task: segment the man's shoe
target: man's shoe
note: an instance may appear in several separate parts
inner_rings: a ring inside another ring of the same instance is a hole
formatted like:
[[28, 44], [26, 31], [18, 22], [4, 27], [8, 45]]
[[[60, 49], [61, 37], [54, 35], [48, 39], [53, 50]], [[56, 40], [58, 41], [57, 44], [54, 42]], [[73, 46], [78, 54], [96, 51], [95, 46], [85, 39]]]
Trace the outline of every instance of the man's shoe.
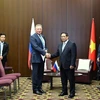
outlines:
[[75, 95], [76, 94], [71, 94], [67, 97], [69, 98], [73, 98]]
[[44, 90], [40, 89], [39, 88], [39, 92], [42, 93], [46, 93]]
[[58, 95], [61, 96], [68, 95], [68, 93], [66, 92], [62, 92]]
[[39, 95], [42, 95], [42, 93], [37, 90], [32, 92]]

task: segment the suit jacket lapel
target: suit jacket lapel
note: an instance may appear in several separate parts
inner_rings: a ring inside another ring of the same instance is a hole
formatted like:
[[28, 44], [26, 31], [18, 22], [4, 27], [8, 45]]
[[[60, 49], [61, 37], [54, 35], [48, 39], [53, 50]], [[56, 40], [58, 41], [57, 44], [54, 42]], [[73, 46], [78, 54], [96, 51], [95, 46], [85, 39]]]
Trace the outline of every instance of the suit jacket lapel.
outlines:
[[62, 42], [59, 49], [60, 51], [61, 54], [62, 52], [62, 47], [63, 43]]
[[3, 46], [3, 51], [5, 49], [6, 43], [4, 41]]
[[42, 48], [43, 48], [42, 42], [36, 33], [35, 34], [37, 35], [35, 35], [37, 39], [41, 44]]

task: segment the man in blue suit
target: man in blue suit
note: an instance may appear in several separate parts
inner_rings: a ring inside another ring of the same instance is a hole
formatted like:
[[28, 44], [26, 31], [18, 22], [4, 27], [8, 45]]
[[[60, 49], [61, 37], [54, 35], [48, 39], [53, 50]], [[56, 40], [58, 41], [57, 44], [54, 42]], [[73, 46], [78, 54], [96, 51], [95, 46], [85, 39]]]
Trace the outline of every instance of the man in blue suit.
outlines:
[[70, 95], [67, 97], [72, 98], [75, 96], [75, 77], [74, 75], [75, 65], [77, 53], [76, 44], [70, 41], [68, 35], [68, 33], [64, 32], [62, 32], [61, 35], [61, 39], [62, 43], [58, 46], [57, 52], [55, 54], [49, 55], [49, 59], [50, 57], [51, 59], [59, 56], [60, 68], [61, 79], [62, 85], [62, 92], [58, 95], [61, 96], [68, 95], [67, 82], [69, 79], [70, 89]]
[[44, 59], [45, 61], [44, 56], [46, 56], [47, 58], [48, 54], [46, 51], [46, 42], [44, 36], [42, 34], [42, 25], [41, 24], [37, 24], [35, 28], [36, 32], [37, 33], [35, 33], [30, 37], [30, 41], [32, 48], [32, 56], [31, 60], [32, 66], [32, 85], [33, 93], [40, 95], [42, 95], [42, 93], [46, 93], [42, 90], [42, 83], [44, 68]]

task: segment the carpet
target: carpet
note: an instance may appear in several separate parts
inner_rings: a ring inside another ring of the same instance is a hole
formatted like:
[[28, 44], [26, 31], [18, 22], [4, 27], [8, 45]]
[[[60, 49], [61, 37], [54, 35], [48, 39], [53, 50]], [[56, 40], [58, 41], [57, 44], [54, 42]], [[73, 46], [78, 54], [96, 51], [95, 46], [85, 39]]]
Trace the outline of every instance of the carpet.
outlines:
[[[61, 91], [61, 85], [60, 78], [54, 78], [53, 80], [54, 84], [53, 82], [53, 88], [54, 89], [50, 90], [50, 83], [48, 82], [43, 83], [43, 90], [46, 91], [46, 94], [40, 95], [33, 94], [32, 89], [32, 83], [31, 79], [29, 79], [26, 77], [21, 77], [20, 80], [20, 88], [16, 94], [12, 93], [12, 98], [10, 99], [9, 95], [8, 97], [7, 95], [7, 100], [96, 100], [100, 100], [100, 92], [99, 81], [93, 80], [91, 84], [90, 85], [88, 84], [77, 84], [76, 82], [76, 93], [74, 98], [70, 99], [68, 97], [68, 95], [62, 96], [60, 96], [62, 97], [58, 96]], [[0, 100], [3, 100], [3, 92], [0, 88]], [[68, 91], [69, 89], [69, 84], [68, 86]]]

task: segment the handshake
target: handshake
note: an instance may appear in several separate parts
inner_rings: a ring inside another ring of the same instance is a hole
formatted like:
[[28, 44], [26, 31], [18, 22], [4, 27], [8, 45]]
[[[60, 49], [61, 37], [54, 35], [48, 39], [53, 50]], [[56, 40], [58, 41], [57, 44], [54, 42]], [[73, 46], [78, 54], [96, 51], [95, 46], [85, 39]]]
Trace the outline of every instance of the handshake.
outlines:
[[46, 58], [50, 59], [51, 58], [51, 54], [50, 53], [46, 53], [45, 56]]
[[100, 62], [100, 58], [98, 56], [97, 61], [98, 62]]

